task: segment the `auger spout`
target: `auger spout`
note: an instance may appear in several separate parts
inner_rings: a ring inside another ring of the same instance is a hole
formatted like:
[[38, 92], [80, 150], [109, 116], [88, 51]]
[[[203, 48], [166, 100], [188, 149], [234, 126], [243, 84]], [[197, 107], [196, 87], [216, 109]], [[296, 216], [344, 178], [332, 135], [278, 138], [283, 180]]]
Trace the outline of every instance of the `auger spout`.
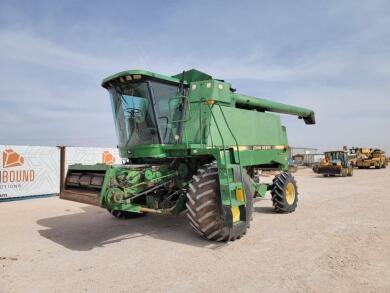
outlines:
[[266, 111], [299, 116], [299, 118], [303, 118], [306, 124], [315, 124], [315, 116], [314, 111], [309, 109], [290, 105], [271, 101], [269, 100], [239, 94], [235, 94], [235, 99], [236, 107], [240, 108], [249, 109], [255, 109], [259, 111]]

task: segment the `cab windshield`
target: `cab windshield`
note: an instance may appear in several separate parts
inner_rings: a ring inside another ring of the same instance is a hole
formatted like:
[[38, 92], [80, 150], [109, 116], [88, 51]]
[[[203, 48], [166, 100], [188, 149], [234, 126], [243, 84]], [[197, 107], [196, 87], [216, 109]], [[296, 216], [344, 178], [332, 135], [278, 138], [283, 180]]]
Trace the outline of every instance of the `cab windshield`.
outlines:
[[174, 142], [175, 135], [180, 134], [178, 125], [184, 114], [184, 109], [182, 100], [178, 96], [178, 86], [155, 81], [141, 81], [133, 82], [119, 83], [109, 89], [116, 131], [118, 139], [119, 147], [136, 145], [151, 144], [166, 144]]
[[327, 152], [326, 154], [325, 152], [325, 157], [332, 161], [335, 160], [339, 160], [343, 162], [346, 162], [346, 157], [347, 157], [346, 153], [342, 152]]

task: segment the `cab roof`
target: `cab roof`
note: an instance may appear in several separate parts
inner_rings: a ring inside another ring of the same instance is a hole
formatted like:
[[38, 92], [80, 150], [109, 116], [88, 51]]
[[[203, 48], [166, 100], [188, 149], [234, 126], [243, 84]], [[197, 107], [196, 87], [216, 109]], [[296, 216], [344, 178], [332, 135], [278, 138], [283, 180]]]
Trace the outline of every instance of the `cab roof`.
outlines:
[[109, 82], [122, 77], [122, 78], [135, 75], [147, 76], [154, 79], [164, 80], [175, 83], [179, 83], [183, 77], [184, 85], [194, 81], [199, 81], [208, 80], [212, 79], [212, 76], [197, 70], [193, 69], [171, 76], [156, 73], [149, 71], [137, 69], [129, 70], [120, 72], [110, 76], [106, 78], [102, 81], [102, 86], [106, 88], [105, 84]]

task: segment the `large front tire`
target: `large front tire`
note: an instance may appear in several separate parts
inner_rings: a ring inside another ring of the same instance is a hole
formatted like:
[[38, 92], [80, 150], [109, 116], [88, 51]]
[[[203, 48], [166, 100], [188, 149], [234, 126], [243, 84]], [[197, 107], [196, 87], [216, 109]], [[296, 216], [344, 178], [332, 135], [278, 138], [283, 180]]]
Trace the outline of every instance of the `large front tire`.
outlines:
[[246, 197], [245, 217], [245, 220], [232, 225], [232, 212], [225, 210], [222, 206], [219, 181], [218, 170], [215, 164], [208, 164], [199, 169], [196, 175], [193, 176], [193, 182], [189, 184], [189, 189], [187, 193], [187, 215], [190, 224], [195, 231], [204, 238], [215, 241], [233, 241], [240, 238], [245, 234], [250, 222], [252, 218], [253, 202], [253, 192], [251, 192], [249, 177], [244, 168], [243, 171], [244, 186]]
[[296, 210], [298, 199], [298, 191], [295, 179], [290, 173], [282, 172], [273, 178], [273, 183], [271, 192], [273, 204], [275, 211], [279, 213], [290, 213]]

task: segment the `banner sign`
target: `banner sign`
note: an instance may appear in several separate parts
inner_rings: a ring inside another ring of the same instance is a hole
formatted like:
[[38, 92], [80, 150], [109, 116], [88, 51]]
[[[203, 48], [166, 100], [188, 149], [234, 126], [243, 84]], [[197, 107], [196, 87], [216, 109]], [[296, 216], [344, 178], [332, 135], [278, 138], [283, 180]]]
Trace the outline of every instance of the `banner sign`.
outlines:
[[59, 193], [60, 189], [60, 151], [57, 147], [23, 146], [0, 145], [0, 199], [53, 194]]

